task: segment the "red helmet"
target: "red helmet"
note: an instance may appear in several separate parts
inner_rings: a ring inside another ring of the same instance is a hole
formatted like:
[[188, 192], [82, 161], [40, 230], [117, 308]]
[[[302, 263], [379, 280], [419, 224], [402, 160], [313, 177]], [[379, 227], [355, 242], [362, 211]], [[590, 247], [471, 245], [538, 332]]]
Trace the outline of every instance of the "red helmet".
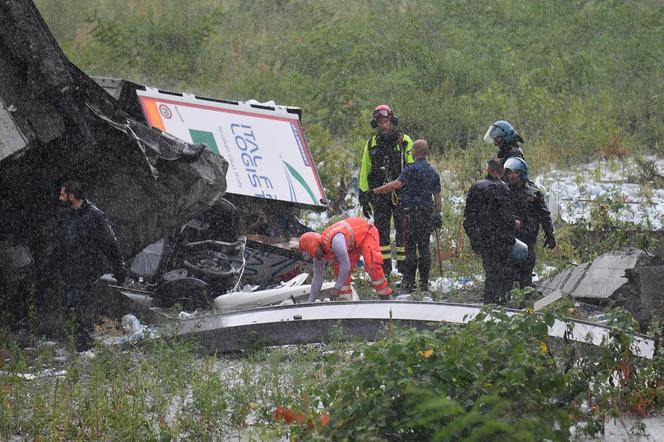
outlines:
[[373, 118], [376, 119], [380, 116], [387, 117], [391, 117], [393, 116], [393, 112], [389, 106], [390, 105], [383, 104], [382, 105], [378, 105], [374, 110], [373, 114]]
[[310, 257], [315, 257], [318, 247], [321, 243], [321, 234], [314, 232], [307, 232], [300, 236], [299, 243], [299, 247], [302, 252], [307, 253]]
[[376, 128], [378, 125], [377, 121], [379, 117], [386, 117], [391, 118], [391, 120], [394, 127], [398, 124], [398, 117], [395, 116], [392, 110], [389, 105], [383, 104], [375, 107], [372, 115], [371, 124], [372, 128]]

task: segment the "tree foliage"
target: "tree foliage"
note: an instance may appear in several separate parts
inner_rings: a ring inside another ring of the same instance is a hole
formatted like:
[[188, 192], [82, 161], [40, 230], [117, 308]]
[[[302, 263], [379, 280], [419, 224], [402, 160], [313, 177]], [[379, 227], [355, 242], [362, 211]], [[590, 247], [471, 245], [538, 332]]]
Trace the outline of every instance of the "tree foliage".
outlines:
[[565, 164], [610, 152], [611, 141], [617, 139], [635, 150], [660, 149], [664, 124], [664, 5], [656, 0], [638, 2], [577, 0], [566, 2], [511, 0], [465, 2], [458, 0], [373, 0], [369, 2], [306, 0], [189, 1], [159, 0], [97, 1], [37, 0], [38, 5], [67, 53], [80, 67], [91, 74], [121, 77], [167, 89], [176, 89], [219, 98], [271, 100], [304, 108], [304, 128], [312, 128], [317, 161], [340, 164], [340, 168], [320, 169], [326, 189], [334, 195], [341, 179], [348, 183], [351, 170], [358, 165], [362, 145], [369, 133], [368, 112], [377, 104], [390, 102], [401, 118], [402, 128], [414, 138], [426, 137], [448, 164], [462, 161], [461, 150], [477, 148], [484, 130], [496, 119], [509, 119], [526, 139], [526, 154], [532, 168], [553, 162]]

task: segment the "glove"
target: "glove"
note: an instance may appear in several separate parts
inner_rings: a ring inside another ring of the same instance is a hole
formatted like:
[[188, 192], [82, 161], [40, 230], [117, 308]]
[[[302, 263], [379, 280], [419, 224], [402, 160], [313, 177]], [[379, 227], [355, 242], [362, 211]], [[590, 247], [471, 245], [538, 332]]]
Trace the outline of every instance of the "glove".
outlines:
[[544, 246], [550, 249], [554, 249], [556, 246], [556, 241], [555, 237], [552, 232], [551, 234], [545, 235]]
[[370, 203], [370, 193], [368, 192], [360, 192], [359, 196], [359, 200], [361, 207], [362, 205], [363, 216], [366, 218], [370, 218], [372, 215], [372, 209]]
[[442, 226], [441, 214], [439, 213], [435, 213], [432, 217], [432, 225], [434, 228], [435, 229], [440, 229]]

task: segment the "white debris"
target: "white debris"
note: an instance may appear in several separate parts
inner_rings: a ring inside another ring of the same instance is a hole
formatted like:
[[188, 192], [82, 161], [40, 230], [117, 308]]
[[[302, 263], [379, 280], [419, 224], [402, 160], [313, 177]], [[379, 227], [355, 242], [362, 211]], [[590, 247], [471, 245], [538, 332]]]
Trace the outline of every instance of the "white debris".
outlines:
[[129, 341], [143, 339], [144, 335], [144, 327], [134, 315], [128, 314], [122, 317], [121, 322], [122, 327]]
[[197, 311], [195, 311], [192, 313], [187, 312], [185, 311], [181, 311], [178, 315], [178, 319], [180, 320], [184, 320], [191, 319], [199, 315]]
[[239, 291], [246, 292], [252, 292], [256, 290], [261, 286], [257, 285], [253, 285], [247, 284]]
[[96, 357], [95, 353], [91, 350], [85, 350], [87, 351], [80, 352], [79, 355], [80, 358], [92, 360], [93, 359]]
[[430, 283], [432, 288], [436, 291], [441, 292], [444, 294], [448, 294], [453, 290], [460, 289], [464, 287], [469, 287], [475, 284], [475, 280], [482, 280], [483, 277], [481, 275], [477, 275], [473, 278], [463, 277], [454, 278], [444, 277], [437, 278]]
[[[548, 203], [552, 213], [564, 221], [570, 223], [581, 221], [591, 222], [591, 208], [601, 202], [606, 202], [609, 216], [616, 221], [631, 223], [651, 229], [661, 229], [664, 224], [664, 188], [654, 188], [630, 181], [643, 174], [635, 160], [628, 159], [623, 161], [613, 160], [588, 163], [566, 170], [552, 170], [535, 178], [535, 183], [543, 189], [547, 195]], [[647, 156], [646, 161], [652, 162], [657, 174], [664, 175], [664, 159]]]
[[[12, 373], [12, 375], [22, 379], [29, 380], [34, 380], [39, 378], [56, 377], [62, 378], [66, 376], [68, 370], [56, 370], [50, 368], [34, 373]], [[5, 376], [11, 375], [7, 372], [0, 369], [0, 375]]]

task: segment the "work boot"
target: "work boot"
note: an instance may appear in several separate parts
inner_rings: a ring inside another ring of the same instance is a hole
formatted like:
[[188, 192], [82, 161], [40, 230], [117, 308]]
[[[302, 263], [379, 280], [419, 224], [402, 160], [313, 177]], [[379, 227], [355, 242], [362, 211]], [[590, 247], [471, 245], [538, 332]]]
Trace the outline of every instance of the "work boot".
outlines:
[[384, 301], [388, 301], [394, 299], [394, 295], [393, 297], [394, 291], [389, 287], [388, 286], [385, 290], [385, 293], [379, 294], [379, 300]]

